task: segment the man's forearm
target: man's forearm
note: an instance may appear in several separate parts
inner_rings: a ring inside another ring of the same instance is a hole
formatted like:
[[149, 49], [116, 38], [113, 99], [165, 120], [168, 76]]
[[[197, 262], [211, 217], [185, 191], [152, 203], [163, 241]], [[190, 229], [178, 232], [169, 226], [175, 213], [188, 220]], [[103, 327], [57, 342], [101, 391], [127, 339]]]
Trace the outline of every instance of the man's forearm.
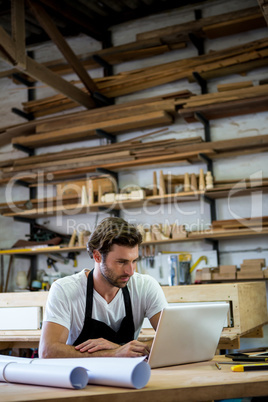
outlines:
[[74, 346], [61, 343], [55, 343], [52, 345], [42, 347], [39, 351], [39, 357], [42, 358], [68, 358], [103, 357], [112, 357], [116, 355], [116, 349], [102, 350], [95, 352], [90, 353], [88, 352], [81, 352], [78, 350], [76, 350]]

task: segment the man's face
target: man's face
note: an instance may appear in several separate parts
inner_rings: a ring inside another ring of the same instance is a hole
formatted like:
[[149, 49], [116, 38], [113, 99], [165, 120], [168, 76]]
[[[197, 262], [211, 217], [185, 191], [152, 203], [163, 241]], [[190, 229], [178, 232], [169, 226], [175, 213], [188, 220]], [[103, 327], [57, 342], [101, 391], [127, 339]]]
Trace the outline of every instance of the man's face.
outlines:
[[130, 278], [134, 273], [136, 268], [136, 264], [139, 257], [138, 245], [132, 248], [114, 244], [107, 255], [105, 262], [102, 257], [100, 264], [100, 271], [102, 275], [111, 285], [116, 287], [121, 288], [125, 287]]

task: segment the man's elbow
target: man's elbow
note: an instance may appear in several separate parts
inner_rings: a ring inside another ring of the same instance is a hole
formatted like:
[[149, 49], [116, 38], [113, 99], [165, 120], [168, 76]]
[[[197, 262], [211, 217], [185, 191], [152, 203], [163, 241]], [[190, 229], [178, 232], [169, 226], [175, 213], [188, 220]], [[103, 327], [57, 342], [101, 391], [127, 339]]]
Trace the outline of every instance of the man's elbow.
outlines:
[[54, 348], [50, 345], [42, 343], [39, 344], [38, 354], [39, 358], [47, 359], [48, 358], [56, 358]]

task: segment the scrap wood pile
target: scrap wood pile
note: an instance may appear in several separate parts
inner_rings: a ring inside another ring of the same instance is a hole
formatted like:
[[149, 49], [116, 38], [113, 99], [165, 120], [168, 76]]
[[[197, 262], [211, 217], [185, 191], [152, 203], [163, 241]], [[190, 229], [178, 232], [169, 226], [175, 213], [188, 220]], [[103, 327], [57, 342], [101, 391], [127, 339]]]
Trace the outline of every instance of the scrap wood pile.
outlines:
[[38, 171], [48, 172], [53, 173], [55, 180], [67, 178], [72, 178], [84, 175], [91, 172], [95, 172], [98, 167], [106, 168], [110, 170], [135, 169], [146, 166], [166, 165], [171, 164], [174, 166], [184, 164], [200, 162], [200, 153], [205, 154], [213, 159], [230, 157], [247, 154], [268, 151], [268, 135], [257, 136], [209, 142], [202, 142], [200, 137], [187, 138], [177, 140], [171, 139], [143, 142], [142, 139], [136, 138], [118, 143], [87, 148], [77, 149], [27, 157], [9, 161], [1, 162], [1, 176], [0, 183], [5, 184], [13, 177], [15, 178], [19, 173], [21, 179], [31, 182], [36, 182], [38, 178]]
[[[208, 54], [163, 64], [129, 71], [125, 71], [115, 75], [99, 78], [95, 78], [94, 81], [98, 88], [99, 92], [109, 98], [125, 95], [182, 79], [187, 79], [194, 82], [193, 71], [198, 73], [205, 79], [218, 77], [238, 73], [244, 73], [253, 69], [268, 65], [268, 39], [261, 39], [249, 43], [218, 51], [214, 51]], [[23, 104], [24, 111], [38, 117], [54, 113], [77, 106], [76, 103], [62, 95], [56, 95], [48, 98], [27, 102]]]

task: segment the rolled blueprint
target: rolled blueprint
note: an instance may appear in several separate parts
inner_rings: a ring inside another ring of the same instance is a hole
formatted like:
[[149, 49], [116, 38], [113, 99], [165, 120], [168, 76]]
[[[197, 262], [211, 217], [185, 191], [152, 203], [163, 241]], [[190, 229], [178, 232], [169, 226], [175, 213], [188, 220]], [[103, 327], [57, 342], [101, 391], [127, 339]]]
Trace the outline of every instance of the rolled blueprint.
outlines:
[[107, 358], [103, 357], [97, 358], [81, 358], [41, 359], [37, 358], [33, 359], [7, 356], [0, 356], [0, 362], [16, 362], [22, 364], [28, 364], [37, 368], [37, 366], [47, 367], [47, 373], [53, 372], [59, 366], [69, 367], [69, 369], [77, 367], [83, 368], [87, 370], [88, 382], [90, 384], [94, 384], [116, 386], [140, 389], [147, 385], [150, 378], [151, 370], [149, 364], [144, 361], [145, 357], [130, 358], [124, 357]]
[[51, 366], [43, 365], [34, 365], [27, 363], [9, 361], [11, 362], [4, 362], [0, 361], [0, 381], [46, 386], [67, 388], [80, 389], [85, 388], [88, 382], [88, 376], [87, 371], [84, 367], [59, 366], [49, 365]]
[[122, 357], [108, 358], [104, 357], [94, 358], [75, 358], [53, 359], [33, 359], [32, 364], [37, 365], [37, 364], [72, 365], [80, 365], [88, 370], [88, 383], [93, 384], [106, 385], [141, 389], [147, 384], [150, 378], [151, 370], [149, 364], [145, 362], [145, 356], [133, 358]]

